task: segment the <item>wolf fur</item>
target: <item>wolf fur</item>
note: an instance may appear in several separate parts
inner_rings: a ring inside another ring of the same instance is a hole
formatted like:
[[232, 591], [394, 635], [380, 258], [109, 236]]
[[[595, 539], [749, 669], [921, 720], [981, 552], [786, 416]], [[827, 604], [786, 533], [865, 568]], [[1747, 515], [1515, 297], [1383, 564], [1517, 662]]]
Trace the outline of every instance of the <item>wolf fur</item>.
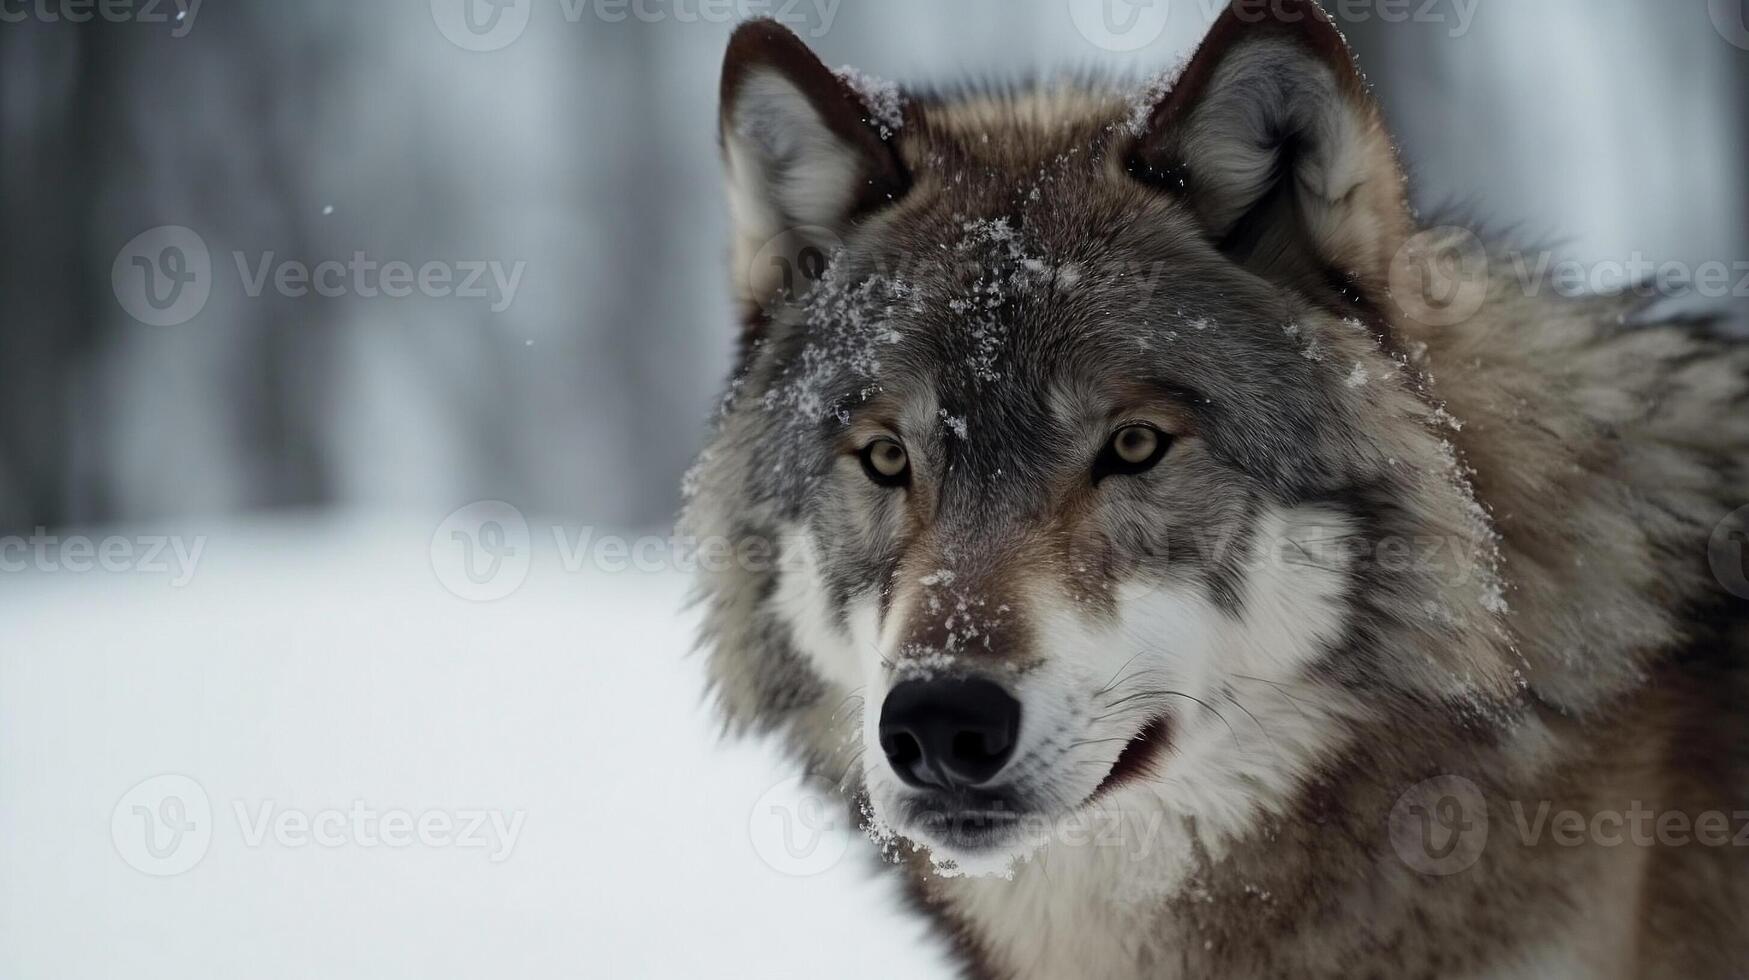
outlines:
[[[1176, 76], [1126, 91], [1100, 82], [952, 93], [902, 91], [826, 67], [773, 22], [744, 24], [731, 42], [723, 83], [723, 129], [744, 350], [711, 440], [687, 482], [686, 529], [734, 556], [700, 577], [709, 678], [732, 729], [776, 733], [804, 768], [843, 795], [976, 977], [1737, 977], [1749, 975], [1749, 847], [1590, 839], [1570, 845], [1534, 830], [1540, 813], [1730, 814], [1732, 835], [1749, 816], [1749, 601], [1729, 591], [1715, 560], [1749, 505], [1749, 350], [1695, 323], [1638, 323], [1633, 302], [1527, 289], [1498, 253], [1465, 254], [1469, 233], [1420, 226], [1377, 106], [1330, 21], [1313, 3], [1239, 0]], [[1025, 705], [1017, 757], [1003, 777], [1007, 803], [1048, 830], [986, 850], [940, 832], [885, 762], [874, 731], [883, 696], [900, 679], [946, 673], [998, 677]], [[1084, 468], [1116, 419], [1145, 418], [1174, 440], [1155, 471], [1091, 485]], [[874, 486], [857, 467], [856, 445], [878, 431], [904, 440], [914, 475], [904, 491]], [[1454, 281], [1474, 310], [1454, 312], [1413, 294], [1404, 256], [1459, 255]], [[1456, 866], [1417, 859], [1418, 828], [1407, 815], [1442, 815], [1484, 842]], [[790, 275], [812, 255], [812, 284]]]

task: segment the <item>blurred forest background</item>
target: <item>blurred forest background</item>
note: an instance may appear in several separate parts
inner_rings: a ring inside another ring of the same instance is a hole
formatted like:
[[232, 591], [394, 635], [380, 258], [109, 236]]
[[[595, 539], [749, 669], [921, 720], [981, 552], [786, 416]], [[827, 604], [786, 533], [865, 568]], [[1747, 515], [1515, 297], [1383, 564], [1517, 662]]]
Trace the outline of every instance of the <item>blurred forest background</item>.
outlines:
[[[183, 24], [54, 19], [4, 0], [0, 42], [0, 533], [277, 511], [433, 507], [498, 497], [532, 511], [627, 527], [666, 524], [728, 365], [731, 334], [715, 125], [717, 69], [737, 4], [651, 0], [615, 20], [596, 2], [519, 0], [527, 29], [500, 50], [468, 50], [447, 38], [429, 0], [207, 0]], [[1398, 131], [1424, 207], [1454, 203], [1582, 261], [1749, 262], [1749, 34], [1740, 0], [1481, 0], [1461, 33], [1457, 0], [1432, 0], [1441, 20], [1348, 19], [1344, 24]], [[1177, 62], [1214, 16], [1208, 0], [1171, 3], [1159, 36], [1119, 53], [1089, 37], [1080, 0], [808, 0], [794, 25], [827, 60], [898, 80], [1007, 75], [1092, 64], [1121, 64], [1140, 76]], [[251, 295], [232, 254], [315, 263], [363, 252], [375, 261], [526, 264], [515, 300], [500, 312], [479, 298]], [[193, 228], [212, 252], [211, 301], [188, 323], [148, 327], [127, 314], [111, 289], [111, 264], [134, 236], [161, 224]], [[1749, 298], [1717, 300], [1741, 317]]]

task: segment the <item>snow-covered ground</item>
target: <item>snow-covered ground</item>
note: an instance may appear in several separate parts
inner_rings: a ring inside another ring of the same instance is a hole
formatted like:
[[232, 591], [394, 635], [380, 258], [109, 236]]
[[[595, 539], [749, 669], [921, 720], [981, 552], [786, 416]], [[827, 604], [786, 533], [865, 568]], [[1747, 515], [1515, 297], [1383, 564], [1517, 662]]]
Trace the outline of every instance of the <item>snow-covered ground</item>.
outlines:
[[182, 529], [181, 547], [202, 549], [180, 588], [174, 540], [154, 565], [144, 557], [160, 530], [88, 537], [94, 549], [132, 547], [129, 571], [106, 571], [63, 537], [28, 556], [13, 547], [0, 578], [0, 977], [782, 977], [943, 975], [940, 948], [904, 913], [870, 853], [792, 783], [769, 746], [723, 743], [702, 698], [683, 573], [591, 570], [536, 521], [510, 594], [489, 603], [458, 596], [444, 528], [431, 522], [354, 518]]

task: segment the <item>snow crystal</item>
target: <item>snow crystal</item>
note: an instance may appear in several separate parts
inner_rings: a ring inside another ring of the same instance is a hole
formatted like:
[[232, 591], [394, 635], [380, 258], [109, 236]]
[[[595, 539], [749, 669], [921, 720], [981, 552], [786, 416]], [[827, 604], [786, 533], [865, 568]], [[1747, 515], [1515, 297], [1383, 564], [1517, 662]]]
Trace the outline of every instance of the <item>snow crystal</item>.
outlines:
[[1486, 610], [1497, 615], [1503, 615], [1509, 612], [1510, 608], [1505, 598], [1503, 587], [1498, 580], [1491, 580], [1485, 583], [1481, 603]]
[[992, 219], [973, 219], [965, 221], [961, 229], [967, 234], [969, 242], [974, 244], [980, 240], [991, 242], [1010, 243], [1015, 242], [1015, 233], [1006, 216]]
[[871, 121], [879, 125], [881, 140], [886, 140], [903, 127], [903, 98], [897, 85], [847, 65], [836, 70], [835, 74], [855, 91], [869, 113]]
[[809, 340], [761, 397], [761, 407], [777, 416], [777, 424], [796, 436], [786, 442], [794, 446], [806, 442], [798, 433], [812, 428], [824, 419], [849, 420], [849, 401], [864, 399], [880, 391], [881, 356], [885, 347], [901, 339], [891, 320], [907, 292], [901, 282], [878, 275], [852, 282], [841, 273], [840, 257], [835, 253], [822, 277], [801, 300], [810, 329]]
[[1002, 378], [997, 366], [1006, 341], [1006, 330], [1001, 321], [1000, 310], [1013, 291], [1027, 288], [1047, 279], [1052, 267], [1037, 256], [1027, 254], [1016, 231], [1006, 218], [965, 220], [961, 226], [965, 237], [953, 247], [957, 256], [975, 260], [975, 267], [981, 270], [980, 278], [972, 285], [970, 298], [956, 298], [948, 303], [951, 310], [972, 320], [968, 335], [973, 343], [966, 363], [976, 380], [992, 383]]
[[1479, 555], [1482, 561], [1479, 571], [1482, 590], [1479, 600], [1482, 607], [1490, 613], [1499, 616], [1509, 613], [1510, 607], [1505, 596], [1506, 588], [1501, 576], [1502, 554], [1502, 540], [1491, 515], [1475, 496], [1472, 478], [1474, 471], [1463, 462], [1456, 447], [1443, 439], [1440, 444], [1441, 464], [1463, 500], [1467, 522], [1472, 538], [1482, 546]]
[[966, 418], [962, 416], [957, 417], [950, 415], [946, 409], [941, 409], [939, 415], [943, 422], [960, 440], [964, 441], [968, 439], [968, 426]]
[[1347, 387], [1353, 389], [1364, 387], [1370, 381], [1370, 376], [1362, 363], [1356, 362], [1352, 371], [1347, 377], [1344, 382]]
[[1129, 115], [1126, 122], [1126, 128], [1131, 135], [1138, 138], [1146, 134], [1155, 108], [1171, 91], [1180, 69], [1175, 68], [1155, 74], [1131, 101]]

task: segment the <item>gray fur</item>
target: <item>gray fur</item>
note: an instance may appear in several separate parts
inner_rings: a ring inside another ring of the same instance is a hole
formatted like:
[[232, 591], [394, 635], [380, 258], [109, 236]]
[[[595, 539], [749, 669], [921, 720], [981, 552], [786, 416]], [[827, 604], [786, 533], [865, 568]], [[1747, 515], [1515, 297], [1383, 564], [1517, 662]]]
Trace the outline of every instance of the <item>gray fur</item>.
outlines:
[[[1635, 800], [1671, 810], [1749, 810], [1747, 603], [1723, 591], [1707, 568], [1708, 535], [1749, 497], [1749, 351], [1686, 323], [1629, 327], [1626, 303], [1528, 296], [1504, 262], [1490, 264], [1481, 310], [1455, 325], [1427, 326], [1389, 290], [1391, 260], [1416, 232], [1375, 106], [1322, 73], [1309, 103], [1245, 104], [1255, 113], [1353, 142], [1318, 152], [1350, 162], [1344, 177], [1299, 185], [1334, 197], [1265, 206], [1267, 249], [1223, 250], [1223, 232], [1246, 217], [1193, 191], [1255, 182], [1256, 162], [1230, 184], [1216, 117], [1193, 115], [1188, 132], [1136, 132], [1128, 98], [1099, 89], [911, 99], [895, 142], [913, 183], [901, 200], [834, 228], [842, 242], [823, 281], [797, 302], [773, 301], [688, 486], [687, 529], [755, 554], [701, 580], [710, 675], [724, 716], [735, 730], [778, 731], [802, 764], [859, 803], [870, 768], [860, 743], [876, 693], [830, 675], [781, 593], [800, 558], [778, 554], [806, 528], [827, 635], [848, 634], [857, 597], [878, 597], [881, 623], [901, 635], [874, 668], [888, 678], [932, 663], [1017, 677], [1050, 669], [1051, 654], [1025, 598], [1049, 591], [1097, 627], [1121, 618], [1120, 584], [1138, 582], [1205, 597], [1236, 630], [1255, 613], [1261, 514], [1288, 511], [1328, 515], [1340, 552], [1294, 552], [1301, 575], [1338, 574], [1340, 626], [1297, 679], [1249, 688], [1231, 679], [1219, 705], [1292, 717], [1331, 736], [1293, 766], [1290, 791], [1259, 782], [1253, 815], [1225, 827], [1166, 808], [1185, 871], [1154, 892], [1118, 898], [1140, 869], [1054, 850], [1003, 879], [940, 878], [922, 846], [889, 846], [923, 904], [967, 953], [967, 970], [994, 975], [1265, 976], [1742, 976], [1749, 962], [1739, 915], [1749, 891], [1749, 848], [1489, 846], [1472, 868], [1446, 877], [1421, 874], [1394, 855], [1386, 818], [1404, 792], [1428, 777], [1457, 772], [1481, 787], [1494, 841], [1515, 836], [1510, 800], [1592, 811]], [[1170, 404], [1182, 436], [1156, 472], [1091, 488], [1084, 474], [1104, 431], [1083, 420], [1137, 389]], [[846, 445], [871, 412], [890, 413], [904, 431], [917, 482], [908, 492], [871, 485]], [[1136, 177], [1138, 145], [1170, 146], [1193, 175], [1184, 196]], [[1188, 740], [1198, 715], [1154, 699], [1142, 680], [1113, 677], [1152, 711], [1166, 711]], [[1015, 803], [1060, 815], [1076, 806], [1042, 781]], [[1381, 559], [1381, 542], [1433, 542], [1438, 554], [1408, 563]], [[1292, 66], [1271, 42], [1237, 52]], [[1041, 948], [1024, 937], [1071, 927]]]

